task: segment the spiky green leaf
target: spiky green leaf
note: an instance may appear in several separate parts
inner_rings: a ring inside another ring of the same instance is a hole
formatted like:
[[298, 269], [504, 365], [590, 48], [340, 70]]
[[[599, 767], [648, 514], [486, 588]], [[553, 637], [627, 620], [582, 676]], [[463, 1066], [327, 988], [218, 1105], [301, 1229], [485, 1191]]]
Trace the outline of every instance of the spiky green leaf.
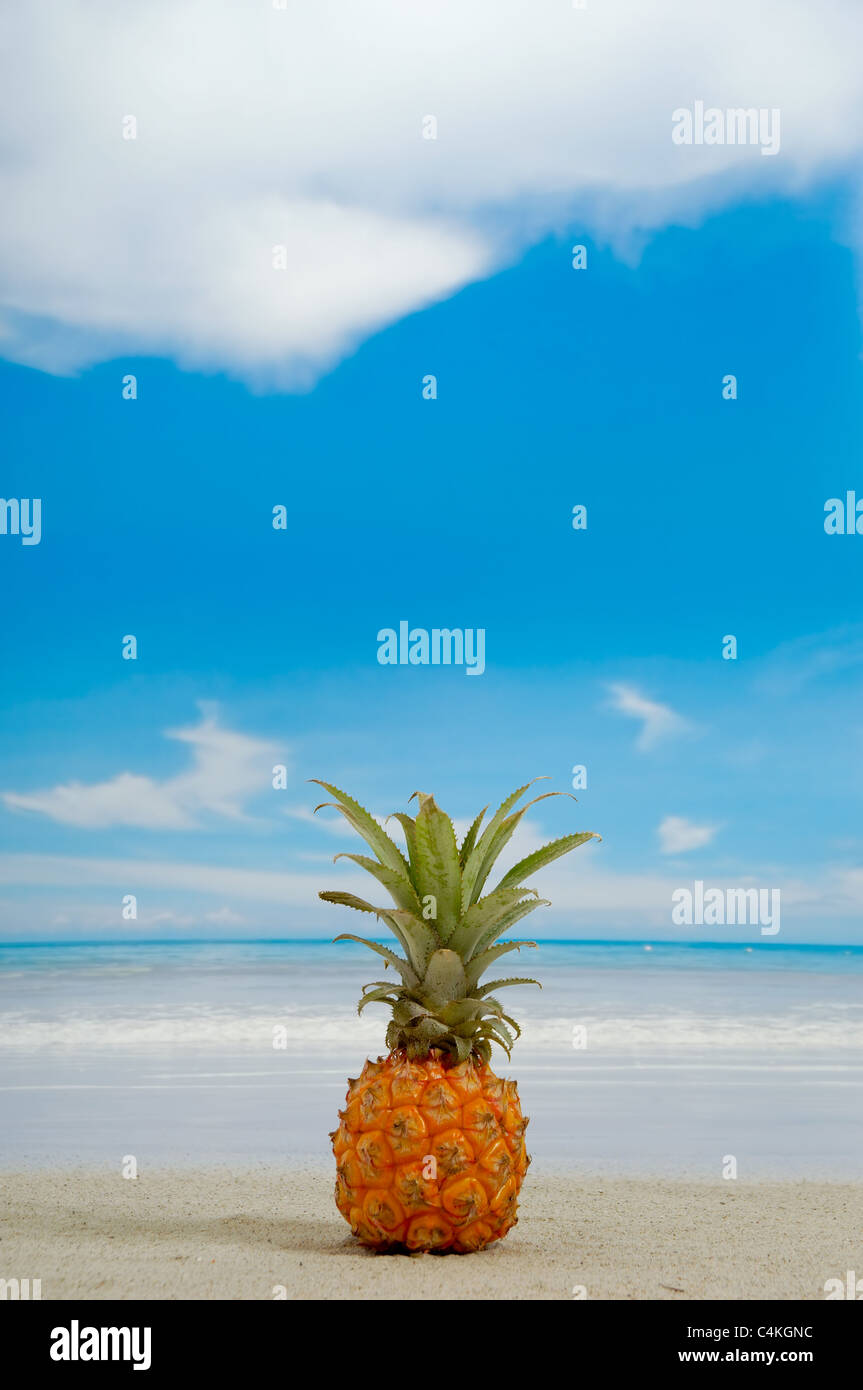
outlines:
[[403, 828], [409, 859], [409, 868], [411, 876], [411, 880], [413, 884], [413, 866], [415, 858], [415, 819], [405, 813], [395, 812], [386, 820], [396, 819]]
[[526, 977], [509, 977], [494, 980], [484, 985], [480, 988], [474, 991], [474, 995], [480, 998], [488, 995], [495, 989], [507, 986], [530, 984], [535, 985], [542, 989], [540, 982], [532, 978]]
[[387, 925], [403, 949], [417, 975], [422, 976], [429, 956], [438, 944], [436, 934], [424, 923], [415, 918], [413, 914], [397, 909], [377, 907], [350, 893], [332, 890], [327, 890], [319, 892], [319, 897], [326, 901], [351, 907], [357, 910], [374, 914]]
[[438, 949], [430, 957], [423, 981], [423, 993], [429, 997], [445, 1002], [462, 998], [466, 992], [466, 981], [463, 963], [456, 952], [448, 949]]
[[356, 910], [380, 916], [380, 912], [389, 910], [379, 908], [353, 894], [338, 890], [321, 890], [318, 895], [322, 900], [336, 904], [348, 906]]
[[415, 999], [406, 997], [399, 1000], [393, 1009], [393, 1015], [397, 1022], [404, 1024], [410, 1024], [414, 1020], [418, 1020], [429, 1016], [429, 1010]]
[[479, 830], [489, 806], [485, 806], [478, 814], [469, 828], [459, 849], [459, 859], [460, 865], [463, 869], [474, 847]]
[[568, 796], [575, 800], [571, 793], [557, 792], [548, 792], [536, 797], [508, 816], [498, 828], [488, 844], [478, 871], [472, 892], [472, 901], [476, 901], [480, 896], [487, 880], [499, 856], [510, 840], [521, 821], [530, 808], [542, 800], [558, 796]]
[[342, 852], [334, 857], [334, 861], [344, 857], [362, 867], [380, 882], [390, 893], [397, 907], [412, 913], [420, 914], [422, 909], [406, 870], [394, 870], [366, 856]]
[[496, 1012], [494, 1008], [489, 1009], [488, 1001], [476, 999], [462, 999], [448, 1004], [434, 1011], [437, 1017], [451, 1027], [457, 1027], [473, 1019], [485, 1017]]
[[454, 1042], [458, 1063], [465, 1061], [470, 1056], [472, 1049], [472, 1039], [456, 1035], [454, 1035]]
[[548, 900], [538, 898], [534, 899], [528, 898], [515, 904], [477, 939], [473, 942], [468, 950], [466, 959], [471, 960], [480, 954], [495, 941], [517, 924], [520, 920], [540, 906], [550, 905]]
[[420, 975], [424, 976], [430, 957], [440, 945], [437, 934], [431, 923], [423, 920], [414, 914], [401, 910], [394, 909], [387, 912], [386, 918], [394, 933], [400, 934], [407, 945], [403, 946]]
[[396, 953], [376, 942], [351, 934], [345, 933], [335, 937], [334, 941], [348, 940], [363, 944], [388, 961], [398, 972], [408, 988], [416, 988], [419, 984], [419, 978], [408, 962], [400, 957]]
[[495, 924], [504, 922], [509, 912], [527, 895], [532, 895], [534, 901], [533, 905], [537, 905], [539, 900], [535, 889], [507, 887], [500, 891], [496, 890], [471, 906], [463, 916], [449, 944], [467, 959], [476, 945]]
[[519, 950], [523, 947], [536, 948], [538, 943], [530, 941], [521, 941], [517, 942], [505, 942], [484, 951], [478, 955], [466, 965], [465, 970], [466, 978], [469, 989], [473, 990], [484, 972], [494, 960], [505, 954], [514, 950]]
[[430, 1041], [434, 1041], [446, 1035], [449, 1031], [446, 1025], [429, 1016], [425, 1016], [418, 1019], [410, 1025], [410, 1032], [414, 1037]]
[[435, 900], [436, 910], [434, 924], [440, 941], [446, 945], [458, 922], [461, 902], [461, 873], [454, 830], [449, 817], [437, 807], [433, 797], [419, 794], [421, 804], [415, 825], [415, 842], [416, 864], [413, 868], [415, 889], [422, 900], [431, 895]]
[[481, 1027], [482, 1035], [499, 1043], [509, 1057], [515, 1042], [515, 1038], [503, 1022], [499, 1020], [485, 1020]]
[[474, 893], [478, 875], [485, 855], [497, 831], [512, 808], [520, 798], [538, 778], [535, 778], [508, 796], [494, 814], [488, 825], [476, 842], [467, 857], [463, 872], [462, 891], [462, 905], [464, 910], [479, 896], [479, 892]]
[[397, 1002], [397, 996], [393, 995], [393, 986], [379, 988], [368, 990], [364, 993], [357, 1006], [357, 1013], [360, 1015], [368, 1003], [379, 1002], [390, 1004]]
[[529, 855], [513, 867], [497, 885], [498, 889], [517, 884], [526, 877], [591, 839], [600, 837], [593, 832], [584, 832], [565, 836], [553, 841]]
[[335, 805], [371, 848], [381, 862], [391, 869], [407, 872], [408, 866], [401, 852], [382, 827], [359, 803], [338, 788], [319, 779], [311, 779], [337, 799], [334, 803], [323, 803], [314, 809], [318, 810], [325, 805]]

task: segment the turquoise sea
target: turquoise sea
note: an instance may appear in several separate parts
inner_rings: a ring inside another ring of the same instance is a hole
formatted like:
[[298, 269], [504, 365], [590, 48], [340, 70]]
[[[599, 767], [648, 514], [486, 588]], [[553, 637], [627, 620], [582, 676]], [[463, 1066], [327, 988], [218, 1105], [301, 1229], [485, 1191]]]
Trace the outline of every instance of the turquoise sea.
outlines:
[[[2, 1164], [115, 1164], [127, 1153], [144, 1163], [328, 1162], [327, 1132], [343, 1099], [345, 1078], [383, 1049], [384, 1011], [372, 1005], [358, 1018], [355, 1007], [363, 981], [380, 978], [382, 962], [358, 945], [315, 941], [0, 945], [0, 1091]], [[554, 942], [506, 958], [512, 973], [534, 975], [544, 987], [513, 989], [507, 997], [524, 1030], [510, 1064], [501, 1052], [495, 1069], [516, 1077], [531, 1121], [531, 1152], [545, 1166], [603, 1173], [646, 1172], [719, 1177], [727, 1156], [735, 1156], [739, 1178], [770, 1175], [859, 1176], [863, 1151], [863, 948], [818, 946]]]

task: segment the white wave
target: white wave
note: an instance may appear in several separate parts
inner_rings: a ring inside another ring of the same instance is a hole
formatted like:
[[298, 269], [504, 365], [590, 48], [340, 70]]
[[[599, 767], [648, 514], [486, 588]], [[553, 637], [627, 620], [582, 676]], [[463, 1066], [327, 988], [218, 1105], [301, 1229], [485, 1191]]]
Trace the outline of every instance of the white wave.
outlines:
[[[342, 1049], [348, 1042], [359, 1049], [382, 1050], [384, 1029], [381, 1018], [359, 1018], [351, 1012], [326, 1013], [296, 1010], [289, 1013], [238, 1012], [191, 1008], [93, 1016], [74, 1012], [48, 1017], [31, 1013], [0, 1013], [0, 1048], [9, 1051], [132, 1051], [149, 1048], [272, 1049], [276, 1040], [289, 1051]], [[783, 1014], [705, 1017], [693, 1014], [657, 1014], [622, 1017], [539, 1017], [523, 1020], [523, 1046], [549, 1051], [573, 1051], [575, 1027], [584, 1028], [584, 1049], [592, 1056], [742, 1052], [809, 1053], [816, 1051], [863, 1052], [863, 1009], [850, 1018], [847, 1010], [813, 1015], [812, 1008]]]
[[73, 1014], [50, 1018], [22, 1015], [0, 1014], [0, 1048], [35, 1050], [58, 1048], [74, 1050], [130, 1050], [152, 1046], [185, 1047], [272, 1048], [276, 1037], [289, 1048], [302, 1044], [315, 1046], [344, 1043], [346, 1036], [382, 1041], [382, 1028], [372, 1020], [351, 1018], [347, 1034], [348, 1018], [312, 1014], [283, 1016], [196, 1009], [165, 1014], [88, 1017]]

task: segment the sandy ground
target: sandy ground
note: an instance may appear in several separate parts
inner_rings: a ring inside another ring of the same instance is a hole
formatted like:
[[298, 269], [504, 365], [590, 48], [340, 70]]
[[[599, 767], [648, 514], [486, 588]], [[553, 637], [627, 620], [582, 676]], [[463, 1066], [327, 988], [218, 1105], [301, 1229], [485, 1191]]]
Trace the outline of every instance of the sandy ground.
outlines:
[[105, 1173], [35, 1171], [1, 1176], [0, 1277], [42, 1278], [42, 1299], [274, 1299], [396, 1299], [415, 1298], [572, 1299], [579, 1285], [593, 1299], [824, 1299], [824, 1281], [863, 1267], [863, 1184], [805, 1182], [717, 1183], [647, 1179], [583, 1179], [530, 1173], [524, 1189], [519, 1224], [504, 1241], [476, 1255], [378, 1255], [358, 1247], [332, 1203], [330, 1176], [319, 1172], [263, 1169], [240, 1172], [179, 1170], [145, 1172], [136, 1181]]

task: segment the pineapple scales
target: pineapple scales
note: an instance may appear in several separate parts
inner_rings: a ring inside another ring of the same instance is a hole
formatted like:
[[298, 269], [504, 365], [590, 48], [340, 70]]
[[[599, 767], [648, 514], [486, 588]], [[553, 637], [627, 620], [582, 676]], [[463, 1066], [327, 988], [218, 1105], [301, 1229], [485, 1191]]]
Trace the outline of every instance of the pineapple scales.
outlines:
[[483, 980], [486, 971], [502, 955], [537, 943], [499, 940], [503, 934], [544, 901], [521, 880], [593, 837], [592, 831], [563, 836], [526, 857], [504, 875], [494, 889], [482, 895], [494, 863], [534, 800], [514, 810], [531, 783], [511, 794], [482, 829], [486, 808], [477, 816], [458, 847], [452, 823], [430, 796], [417, 792], [417, 817], [396, 813], [406, 838], [407, 859], [382, 826], [352, 798], [328, 783], [320, 782], [344, 816], [376, 855], [345, 855], [379, 880], [394, 904], [379, 908], [347, 892], [325, 891], [320, 898], [377, 916], [389, 929], [401, 951], [347, 933], [335, 939], [361, 941], [393, 968], [394, 976], [365, 985], [358, 1009], [377, 1002], [392, 1011], [385, 1038], [389, 1056], [366, 1062], [359, 1078], [351, 1081], [337, 1130], [331, 1136], [337, 1165], [336, 1204], [360, 1242], [375, 1248], [400, 1247], [415, 1251], [474, 1251], [504, 1236], [517, 1220], [517, 1197], [529, 1162], [516, 1083], [496, 1077], [490, 1066], [492, 1042], [509, 1054], [520, 1027], [495, 996], [506, 986], [538, 983], [523, 977]]

